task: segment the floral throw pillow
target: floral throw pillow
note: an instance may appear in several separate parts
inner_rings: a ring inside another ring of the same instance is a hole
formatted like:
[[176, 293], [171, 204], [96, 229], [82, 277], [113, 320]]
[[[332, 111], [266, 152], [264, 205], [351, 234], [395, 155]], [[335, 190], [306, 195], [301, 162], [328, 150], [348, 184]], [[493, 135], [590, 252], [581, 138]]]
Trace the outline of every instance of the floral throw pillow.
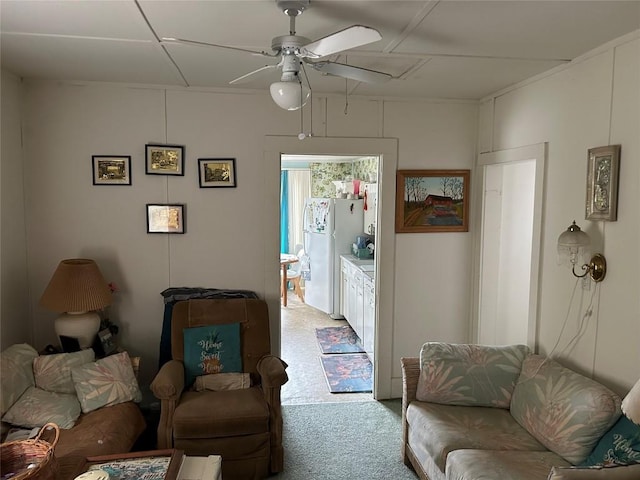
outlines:
[[53, 392], [75, 394], [75, 389], [71, 375], [71, 368], [95, 361], [95, 352], [91, 349], [87, 349], [76, 352], [47, 355], [42, 355], [33, 360], [33, 368], [36, 386], [41, 389]]
[[65, 394], [50, 392], [34, 387], [29, 387], [19, 399], [7, 412], [2, 418], [3, 421], [17, 426], [28, 428], [41, 427], [47, 423], [56, 423], [60, 428], [65, 429], [72, 428], [80, 414], [80, 405], [75, 394]]
[[418, 381], [416, 397], [419, 401], [453, 405], [509, 408], [514, 387], [519, 376], [524, 358], [529, 354], [529, 348], [524, 345], [492, 346], [468, 344], [453, 344], [437, 342], [428, 342], [423, 345], [420, 354], [421, 372]]
[[32, 365], [34, 359], [38, 356], [38, 352], [28, 344], [16, 344], [9, 347], [2, 352], [0, 356], [0, 413], [4, 414], [27, 389], [35, 385]]
[[130, 358], [127, 352], [123, 352], [77, 367], [72, 368], [71, 372], [77, 396], [82, 408], [82, 412], [86, 413], [102, 407], [130, 401], [141, 402], [142, 396], [132, 366]]

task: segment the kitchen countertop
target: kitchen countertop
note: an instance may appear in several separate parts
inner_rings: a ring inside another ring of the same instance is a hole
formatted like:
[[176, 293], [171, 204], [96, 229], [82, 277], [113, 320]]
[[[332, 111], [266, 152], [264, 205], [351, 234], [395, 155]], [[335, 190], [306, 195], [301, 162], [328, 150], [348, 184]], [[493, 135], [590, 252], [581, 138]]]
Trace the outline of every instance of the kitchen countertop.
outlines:
[[360, 259], [353, 255], [349, 254], [344, 254], [340, 256], [340, 257], [354, 265], [359, 268], [366, 275], [371, 279], [375, 279], [375, 259]]

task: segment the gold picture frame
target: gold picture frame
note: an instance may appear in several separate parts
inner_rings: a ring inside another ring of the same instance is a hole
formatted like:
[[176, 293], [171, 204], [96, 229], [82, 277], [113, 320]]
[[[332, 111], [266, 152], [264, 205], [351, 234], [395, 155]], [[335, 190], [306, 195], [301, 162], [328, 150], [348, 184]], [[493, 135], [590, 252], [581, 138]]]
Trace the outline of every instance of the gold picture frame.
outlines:
[[171, 175], [184, 176], [184, 147], [179, 145], [166, 145], [148, 144], [145, 146], [146, 166], [146, 174], [161, 175]]
[[617, 221], [617, 215], [620, 152], [621, 144], [599, 147], [588, 149], [588, 163], [586, 193], [586, 220]]
[[92, 155], [93, 185], [131, 185], [131, 156], [113, 155]]
[[395, 229], [396, 233], [468, 232], [469, 216], [469, 192], [470, 170], [398, 170], [396, 177], [396, 218]]

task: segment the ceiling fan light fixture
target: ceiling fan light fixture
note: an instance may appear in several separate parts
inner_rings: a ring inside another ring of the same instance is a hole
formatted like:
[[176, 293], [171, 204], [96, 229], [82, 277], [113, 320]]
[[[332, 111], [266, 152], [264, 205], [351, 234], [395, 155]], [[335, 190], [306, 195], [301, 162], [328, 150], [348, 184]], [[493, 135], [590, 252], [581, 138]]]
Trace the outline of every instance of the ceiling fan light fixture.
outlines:
[[310, 90], [307, 86], [295, 81], [280, 81], [271, 84], [270, 89], [271, 97], [278, 106], [286, 110], [293, 111], [300, 109], [305, 105], [310, 95]]

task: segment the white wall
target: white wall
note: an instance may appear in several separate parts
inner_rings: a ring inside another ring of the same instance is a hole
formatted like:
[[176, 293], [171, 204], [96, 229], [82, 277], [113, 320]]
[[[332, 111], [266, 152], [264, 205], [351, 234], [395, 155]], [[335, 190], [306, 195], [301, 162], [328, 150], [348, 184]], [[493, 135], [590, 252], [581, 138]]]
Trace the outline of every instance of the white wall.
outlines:
[[2, 119], [0, 165], [0, 209], [1, 213], [0, 240], [0, 348], [4, 348], [12, 344], [32, 341], [30, 324], [29, 320], [26, 257], [27, 256], [24, 207], [23, 168], [21, 140], [22, 104], [22, 86], [19, 78], [3, 70], [1, 80], [1, 114]]
[[[496, 151], [549, 141], [543, 226], [540, 297], [537, 340], [541, 353], [549, 354], [558, 339], [564, 321], [575, 280], [569, 271], [556, 264], [556, 244], [558, 236], [574, 219], [592, 237], [592, 250], [603, 252], [608, 264], [607, 278], [595, 290], [585, 291], [578, 288], [566, 328], [557, 350], [561, 362], [605, 383], [620, 393], [625, 393], [640, 376], [640, 283], [637, 276], [640, 266], [640, 33], [636, 32], [592, 52], [568, 67], [497, 94], [481, 104], [479, 151]], [[585, 220], [587, 149], [608, 144], [622, 144], [618, 213], [617, 222], [593, 222]], [[570, 338], [576, 334], [581, 315], [586, 309], [592, 294], [594, 298], [593, 315], [589, 318], [586, 330], [573, 349], [564, 349]]]
[[[115, 281], [123, 289], [115, 296], [114, 319], [122, 326], [121, 345], [144, 359], [141, 367], [143, 382], [155, 373], [163, 307], [161, 291], [173, 285], [252, 289], [269, 301], [272, 315], [278, 306], [278, 267], [267, 268], [263, 236], [279, 218], [264, 213], [279, 211], [279, 167], [266, 165], [263, 159], [265, 135], [296, 135], [300, 130], [300, 116], [275, 107], [268, 95], [134, 86], [28, 81], [25, 93], [26, 218], [28, 237], [31, 319], [37, 327], [36, 346], [54, 342], [52, 319], [56, 315], [38, 307], [37, 302], [59, 260], [82, 255], [96, 259], [108, 281]], [[467, 341], [471, 233], [442, 234], [398, 235], [401, 243], [394, 252], [384, 252], [396, 261], [395, 322], [393, 332], [393, 364], [386, 368], [394, 378], [394, 396], [401, 395], [399, 356], [416, 355], [424, 340]], [[400, 102], [355, 98], [349, 100], [349, 114], [345, 117], [343, 98], [315, 98], [313, 134], [317, 136], [399, 137], [399, 168], [472, 168], [477, 124], [476, 103], [435, 102]], [[144, 144], [151, 142], [185, 144], [185, 177], [144, 175]], [[186, 235], [147, 235], [144, 205], [149, 202], [178, 202], [186, 204]], [[93, 186], [91, 180], [91, 154], [132, 155], [132, 186]], [[198, 188], [197, 157], [236, 157], [237, 189], [202, 189]], [[434, 279], [433, 271], [446, 274]], [[309, 129], [309, 119], [305, 117], [305, 132]]]

